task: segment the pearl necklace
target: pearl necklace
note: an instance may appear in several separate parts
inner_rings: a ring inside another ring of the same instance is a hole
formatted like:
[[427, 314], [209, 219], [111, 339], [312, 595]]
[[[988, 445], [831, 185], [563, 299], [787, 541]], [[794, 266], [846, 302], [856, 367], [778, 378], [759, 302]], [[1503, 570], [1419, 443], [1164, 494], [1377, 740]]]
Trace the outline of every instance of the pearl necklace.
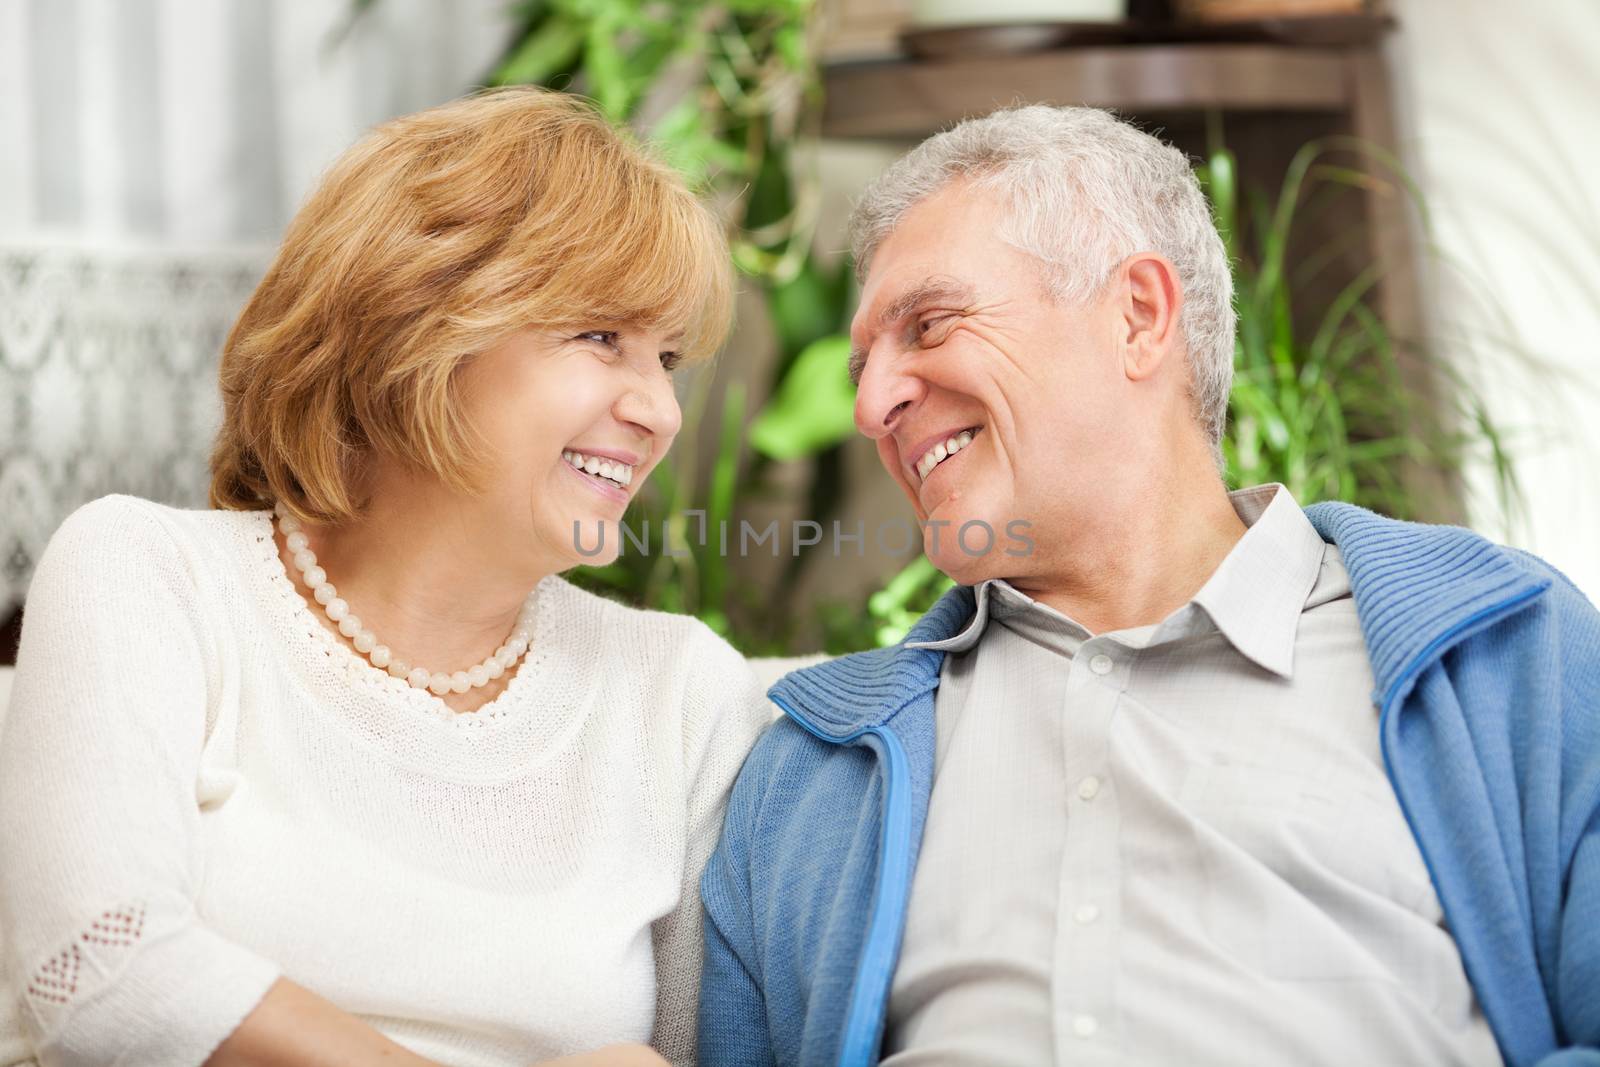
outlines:
[[452, 673], [432, 672], [420, 666], [414, 667], [397, 657], [366, 628], [337, 592], [320, 566], [298, 519], [280, 502], [274, 510], [295, 566], [313, 597], [342, 634], [376, 667], [418, 689], [426, 689], [439, 697], [452, 692], [461, 694], [486, 685], [514, 668], [531, 645], [536, 593], [531, 593], [525, 601], [510, 636], [492, 655], [469, 669]]

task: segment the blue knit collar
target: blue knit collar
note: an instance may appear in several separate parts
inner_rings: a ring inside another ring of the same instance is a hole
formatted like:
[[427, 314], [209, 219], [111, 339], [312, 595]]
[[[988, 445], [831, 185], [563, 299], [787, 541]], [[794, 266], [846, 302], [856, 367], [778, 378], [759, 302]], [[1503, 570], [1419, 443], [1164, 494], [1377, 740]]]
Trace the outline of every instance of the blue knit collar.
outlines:
[[[884, 724], [916, 698], [937, 688], [944, 653], [901, 645], [849, 655], [790, 673], [769, 689], [770, 698], [807, 718], [811, 725], [839, 738], [851, 737], [868, 728]], [[950, 590], [915, 624], [903, 642], [939, 641], [959, 633], [976, 610], [972, 588], [959, 586]]]
[[[1528, 602], [1551, 585], [1547, 574], [1524, 555], [1499, 546], [1464, 528], [1400, 522], [1348, 504], [1322, 503], [1305, 510], [1319, 536], [1340, 548], [1375, 677], [1374, 700], [1381, 708], [1402, 694], [1419, 671], [1477, 625], [1487, 625]], [[976, 610], [972, 588], [959, 586], [945, 595], [925, 614], [900, 645], [842, 657], [788, 674], [768, 691], [772, 698], [810, 719], [812, 725], [842, 739], [883, 724], [918, 697], [937, 688], [943, 653], [933, 650], [907, 647], [907, 643], [942, 641], [962, 631]]]
[[1465, 528], [1397, 521], [1346, 503], [1321, 503], [1306, 510], [1318, 534], [1341, 549], [1376, 683], [1373, 700], [1382, 708], [1404, 694], [1421, 669], [1478, 626], [1488, 625], [1530, 602], [1551, 585], [1548, 573], [1525, 554], [1500, 546]]

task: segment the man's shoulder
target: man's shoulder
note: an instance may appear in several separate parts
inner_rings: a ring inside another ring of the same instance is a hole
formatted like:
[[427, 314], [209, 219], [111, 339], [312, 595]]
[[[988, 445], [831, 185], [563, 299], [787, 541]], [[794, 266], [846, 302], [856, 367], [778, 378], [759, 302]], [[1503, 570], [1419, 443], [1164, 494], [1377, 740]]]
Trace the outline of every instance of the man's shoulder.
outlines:
[[[1394, 695], [1426, 664], [1470, 634], [1480, 635], [1468, 646], [1475, 657], [1525, 656], [1533, 646], [1553, 640], [1560, 642], [1566, 675], [1600, 675], [1600, 614], [1572, 582], [1547, 562], [1529, 552], [1498, 544], [1474, 531], [1460, 527], [1394, 520], [1348, 504], [1324, 503], [1305, 509], [1320, 535], [1339, 548], [1350, 582], [1381, 695]], [[1515, 623], [1490, 625], [1514, 617]]]
[[[1551, 589], [1564, 608], [1595, 610], [1586, 597], [1566, 575], [1553, 565], [1530, 551], [1499, 543], [1474, 530], [1454, 525], [1417, 522], [1390, 518], [1350, 503], [1324, 502], [1307, 506], [1306, 513], [1323, 539], [1339, 548], [1342, 563], [1355, 579], [1372, 593], [1416, 579], [1415, 571], [1404, 567], [1385, 567], [1380, 564], [1415, 558], [1425, 558], [1438, 565], [1428, 568], [1430, 580], [1442, 584], [1453, 582], [1468, 572], [1480, 572], [1491, 567]], [[1355, 576], [1356, 571], [1365, 572], [1365, 583]]]
[[768, 694], [783, 711], [757, 740], [738, 777], [730, 804], [730, 815], [738, 813], [748, 818], [782, 816], [783, 812], [836, 803], [865, 786], [862, 763], [871, 761], [849, 743], [863, 731], [852, 717], [875, 718], [865, 708], [884, 693], [896, 693], [905, 666], [896, 662], [914, 651], [898, 646], [839, 656], [789, 673], [772, 686]]
[[838, 749], [842, 734], [833, 728], [832, 718], [807, 726], [796, 713], [795, 704], [803, 702], [808, 710], [820, 703], [831, 705], [825, 711], [837, 711], [837, 705], [852, 703], [851, 696], [863, 679], [888, 676], [891, 660], [897, 649], [877, 649], [834, 657], [786, 673], [769, 688], [768, 695], [783, 711], [759, 739], [746, 765], [744, 774], [768, 774], [805, 756], [823, 756]]
[[1559, 568], [1528, 550], [1505, 546], [1504, 551], [1510, 553], [1530, 572], [1550, 580], [1551, 598], [1566, 610], [1581, 614], [1588, 613], [1600, 620], [1600, 613], [1582, 590]]

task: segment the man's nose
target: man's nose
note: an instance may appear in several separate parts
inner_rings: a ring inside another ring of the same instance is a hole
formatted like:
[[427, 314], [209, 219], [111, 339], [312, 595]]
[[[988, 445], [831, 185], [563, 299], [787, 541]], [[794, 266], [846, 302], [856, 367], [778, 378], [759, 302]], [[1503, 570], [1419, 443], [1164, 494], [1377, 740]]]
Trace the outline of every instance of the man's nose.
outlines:
[[870, 439], [876, 440], [894, 431], [896, 422], [925, 394], [926, 387], [919, 377], [906, 372], [889, 352], [867, 360], [859, 382], [854, 410], [855, 422], [859, 432]]

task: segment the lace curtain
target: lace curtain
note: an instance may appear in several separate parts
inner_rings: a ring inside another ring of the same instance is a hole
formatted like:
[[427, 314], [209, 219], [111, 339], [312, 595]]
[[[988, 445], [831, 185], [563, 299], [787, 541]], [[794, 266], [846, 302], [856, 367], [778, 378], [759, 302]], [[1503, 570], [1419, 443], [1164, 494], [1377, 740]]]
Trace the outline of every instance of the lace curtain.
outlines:
[[352, 0], [0, 0], [0, 620], [23, 597], [39, 554], [57, 526], [77, 505], [110, 492], [130, 493], [181, 506], [204, 506], [207, 455], [219, 412], [214, 370], [222, 339], [268, 262], [283, 226], [321, 169], [371, 124], [457, 96], [482, 80], [506, 37], [508, 16], [502, 0], [379, 0], [369, 15], [342, 32]]
[[109, 493], [129, 493], [182, 506], [204, 507], [207, 481], [206, 458], [220, 411], [215, 378], [216, 356], [228, 328], [265, 267], [266, 250], [190, 253], [12, 246], [0, 252], [0, 468], [0, 600], [20, 601], [40, 551], [57, 525], [76, 505]]

